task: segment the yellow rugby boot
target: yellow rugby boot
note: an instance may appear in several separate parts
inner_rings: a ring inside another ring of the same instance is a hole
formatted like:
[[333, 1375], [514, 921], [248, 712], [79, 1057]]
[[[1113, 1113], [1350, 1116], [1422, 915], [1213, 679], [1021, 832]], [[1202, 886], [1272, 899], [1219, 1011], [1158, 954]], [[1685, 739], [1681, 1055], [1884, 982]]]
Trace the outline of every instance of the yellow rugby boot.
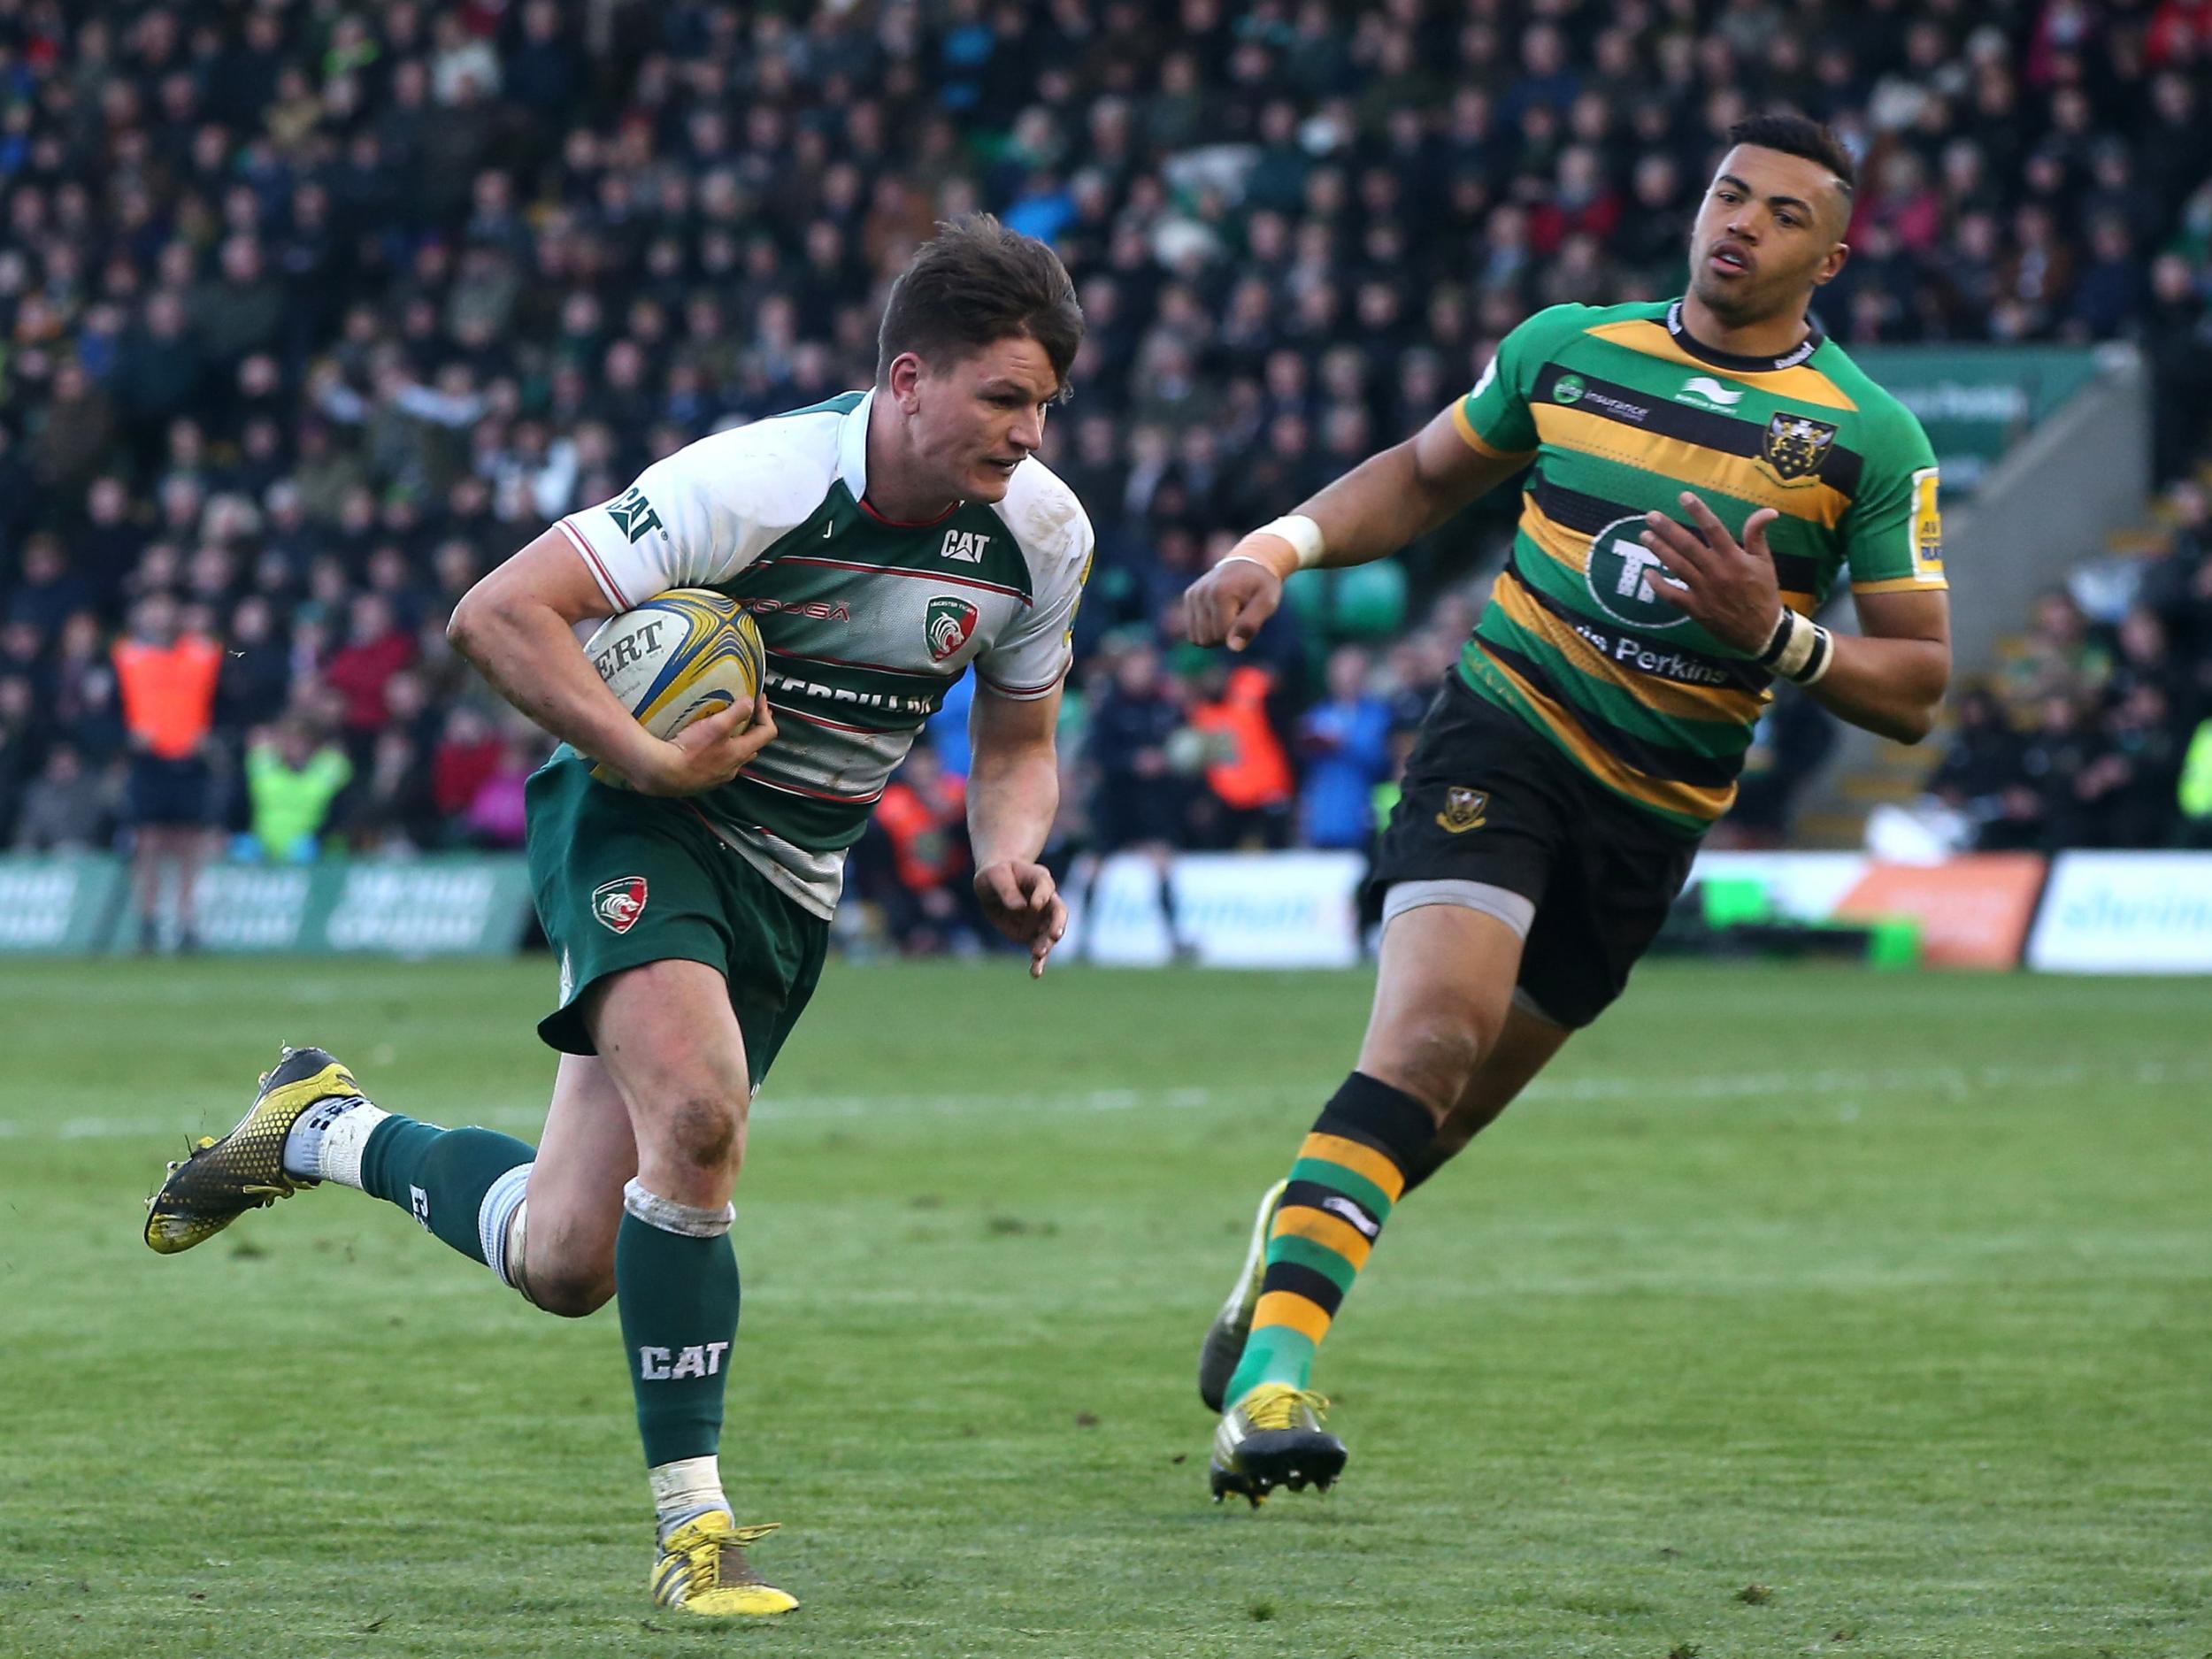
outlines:
[[275, 1068], [262, 1076], [253, 1104], [225, 1136], [198, 1138], [184, 1161], [171, 1164], [162, 1187], [149, 1199], [144, 1236], [148, 1245], [160, 1254], [181, 1253], [213, 1236], [247, 1210], [265, 1207], [317, 1182], [288, 1175], [282, 1163], [286, 1137], [298, 1118], [321, 1102], [360, 1097], [361, 1091], [349, 1070], [319, 1048], [287, 1048]]
[[797, 1598], [763, 1581], [746, 1556], [745, 1548], [779, 1528], [777, 1523], [737, 1526], [727, 1513], [713, 1509], [677, 1527], [663, 1543], [649, 1581], [654, 1601], [693, 1614], [711, 1617], [768, 1617], [798, 1607]]
[[1207, 1409], [1217, 1413], [1224, 1409], [1225, 1394], [1243, 1356], [1264, 1275], [1266, 1248], [1272, 1223], [1289, 1181], [1279, 1180], [1263, 1194], [1254, 1223], [1248, 1252], [1228, 1298], [1205, 1334], [1199, 1358], [1197, 1387]]
[[1340, 1474], [1348, 1455], [1342, 1441], [1322, 1428], [1319, 1417], [1329, 1405], [1325, 1396], [1282, 1383], [1263, 1383], [1249, 1390], [1224, 1414], [1215, 1433], [1210, 1471], [1210, 1487], [1215, 1502], [1230, 1494], [1245, 1495], [1255, 1509], [1279, 1485], [1298, 1492], [1310, 1484], [1325, 1492]]

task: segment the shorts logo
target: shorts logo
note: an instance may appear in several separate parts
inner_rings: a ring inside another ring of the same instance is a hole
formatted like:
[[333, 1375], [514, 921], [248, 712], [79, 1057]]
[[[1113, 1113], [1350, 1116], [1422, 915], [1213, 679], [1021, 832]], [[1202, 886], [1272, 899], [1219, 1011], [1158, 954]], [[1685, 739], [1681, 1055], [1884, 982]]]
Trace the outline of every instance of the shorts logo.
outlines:
[[1585, 573], [1586, 584], [1592, 597], [1606, 616], [1643, 630], [1655, 631], [1680, 626], [1688, 619], [1685, 611], [1662, 596], [1655, 583], [1666, 580], [1663, 565], [1657, 556], [1637, 539], [1646, 525], [1640, 516], [1631, 516], [1611, 522], [1592, 536]]
[[421, 1187], [410, 1185], [411, 1210], [414, 1217], [426, 1231], [431, 1231], [430, 1205], [426, 1192]]
[[1486, 815], [1489, 796], [1486, 792], [1452, 785], [1447, 788], [1445, 807], [1436, 817], [1436, 821], [1447, 833], [1456, 834], [1481, 827], [1487, 822]]
[[925, 630], [932, 660], [941, 663], [960, 650], [971, 639], [979, 616], [976, 605], [956, 597], [940, 595], [930, 598], [926, 608]]
[[1323, 1199], [1321, 1208], [1345, 1220], [1371, 1241], [1379, 1235], [1380, 1224], [1356, 1202], [1340, 1194], [1332, 1194]]
[[1839, 434], [1837, 426], [1785, 411], [1773, 415], [1763, 436], [1760, 458], [1779, 481], [1788, 485], [1813, 480]]
[[617, 934], [626, 934], [635, 924], [646, 905], [648, 894], [647, 881], [642, 876], [631, 876], [604, 883], [593, 891], [590, 909], [596, 919]]
[[1560, 404], [1571, 405], [1580, 401], [1586, 392], [1586, 383], [1581, 376], [1571, 373], [1560, 376], [1555, 382], [1553, 390], [1553, 396]]

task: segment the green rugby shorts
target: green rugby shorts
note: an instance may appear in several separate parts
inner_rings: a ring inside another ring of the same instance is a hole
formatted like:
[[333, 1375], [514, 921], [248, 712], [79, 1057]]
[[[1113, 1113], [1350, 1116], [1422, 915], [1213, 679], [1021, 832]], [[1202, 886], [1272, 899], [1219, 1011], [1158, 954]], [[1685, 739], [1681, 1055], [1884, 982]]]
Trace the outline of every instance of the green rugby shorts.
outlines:
[[724, 973], [745, 1045], [750, 1082], [757, 1087], [812, 995], [826, 956], [829, 924], [796, 903], [711, 831], [689, 802], [646, 795], [591, 780], [589, 764], [565, 747], [527, 780], [526, 855], [539, 919], [560, 965], [559, 1006], [537, 1025], [541, 1040], [559, 1051], [582, 1056], [595, 1052], [579, 1006], [590, 987], [611, 974], [663, 959], [698, 960]]

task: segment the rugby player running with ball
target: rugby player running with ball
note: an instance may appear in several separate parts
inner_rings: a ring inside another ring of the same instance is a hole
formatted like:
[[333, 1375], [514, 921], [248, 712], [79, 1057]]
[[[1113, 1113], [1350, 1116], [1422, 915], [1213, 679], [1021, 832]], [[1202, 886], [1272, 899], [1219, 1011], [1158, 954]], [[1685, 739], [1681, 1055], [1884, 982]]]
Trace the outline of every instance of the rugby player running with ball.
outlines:
[[[735, 1525], [718, 1457], [741, 1289], [730, 1233], [749, 1101], [815, 989], [849, 849], [924, 722], [972, 664], [978, 676], [967, 810], [981, 905], [1041, 974], [1067, 913], [1039, 858], [1058, 803], [1055, 727], [1093, 533], [1073, 495], [1033, 457], [1080, 343], [1083, 321], [1067, 272], [1043, 243], [977, 215], [941, 227], [895, 285], [883, 317], [874, 388], [706, 438], [651, 465], [616, 499], [564, 518], [485, 578], [455, 609], [449, 634], [499, 692], [564, 743], [528, 784], [528, 851], [539, 914], [561, 967], [558, 1005], [537, 1030], [562, 1056], [540, 1145], [478, 1128], [443, 1130], [372, 1105], [345, 1066], [320, 1048], [288, 1049], [238, 1126], [200, 1143], [150, 1202], [146, 1241], [166, 1255], [198, 1245], [245, 1210], [326, 1180], [394, 1202], [541, 1309], [577, 1317], [616, 1299], [658, 1524], [653, 1599], [700, 1615], [774, 1615], [796, 1599], [763, 1582], [744, 1553], [771, 1526]], [[579, 649], [574, 630], [678, 588], [714, 588], [753, 614], [766, 648], [765, 698], [708, 717], [664, 741], [641, 727]], [[595, 761], [633, 787], [595, 780]]]

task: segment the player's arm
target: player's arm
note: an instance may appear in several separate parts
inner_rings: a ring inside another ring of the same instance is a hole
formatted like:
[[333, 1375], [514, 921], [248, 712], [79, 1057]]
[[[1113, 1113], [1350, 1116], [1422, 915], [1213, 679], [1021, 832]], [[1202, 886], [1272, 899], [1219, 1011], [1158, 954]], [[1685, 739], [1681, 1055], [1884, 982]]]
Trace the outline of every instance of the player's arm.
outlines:
[[1850, 723], [1906, 743], [1918, 743], [1931, 733], [1948, 680], [1951, 661], [1947, 593], [1938, 591], [1854, 595], [1854, 603], [1862, 635], [1828, 635], [1834, 659], [1827, 672], [1808, 688], [1814, 700]]
[[1055, 738], [1062, 695], [1059, 684], [1040, 697], [1017, 698], [1002, 695], [979, 680], [971, 717], [972, 760], [965, 803], [976, 872], [974, 887], [988, 918], [1003, 934], [1032, 950], [1031, 977], [1041, 977], [1048, 953], [1065, 932], [1067, 913], [1050, 873], [1038, 862], [1056, 815], [1059, 798], [1058, 763]]
[[[1382, 558], [1437, 528], [1482, 495], [1505, 482], [1526, 465], [1533, 451], [1500, 452], [1470, 437], [1457, 406], [1439, 414], [1412, 437], [1367, 459], [1294, 509], [1291, 517], [1246, 534], [1186, 595], [1187, 626], [1193, 642], [1241, 650], [1280, 603], [1285, 578], [1299, 568], [1351, 566]], [[1310, 522], [1311, 533], [1295, 523], [1300, 517]]]
[[1655, 591], [1678, 606], [1719, 641], [1803, 685], [1814, 700], [1852, 724], [1909, 744], [1929, 735], [1949, 676], [1950, 651], [1947, 596], [1939, 588], [1855, 595], [1862, 636], [1836, 635], [1784, 609], [1764, 530], [1779, 514], [1762, 508], [1747, 518], [1740, 541], [1699, 497], [1684, 491], [1680, 503], [1700, 534], [1660, 512], [1649, 513], [1640, 540], [1658, 556], [1671, 581], [1655, 584]]
[[693, 794], [733, 778], [776, 733], [764, 703], [749, 727], [740, 729], [755, 710], [744, 701], [687, 727], [670, 741], [647, 733], [606, 687], [577, 643], [575, 626], [617, 611], [567, 533], [555, 526], [476, 582], [456, 606], [447, 626], [448, 638], [504, 698], [550, 733], [615, 770], [643, 793], [672, 795]]

